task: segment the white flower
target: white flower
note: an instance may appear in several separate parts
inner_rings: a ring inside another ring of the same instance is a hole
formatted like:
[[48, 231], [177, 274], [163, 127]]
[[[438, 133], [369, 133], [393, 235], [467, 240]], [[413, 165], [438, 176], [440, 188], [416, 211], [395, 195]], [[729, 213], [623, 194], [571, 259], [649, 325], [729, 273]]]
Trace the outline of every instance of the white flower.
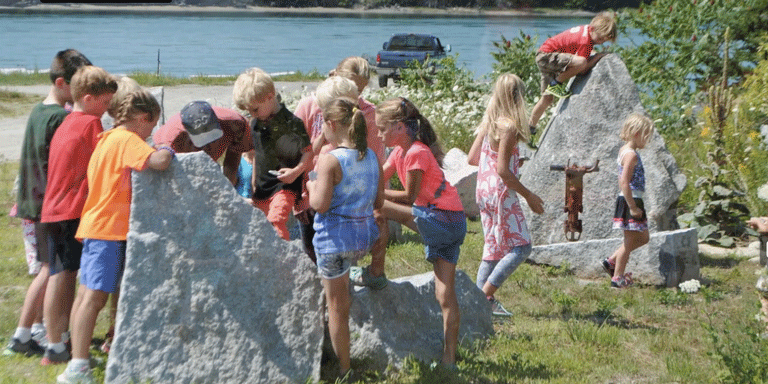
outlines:
[[690, 279], [692, 280], [689, 280], [679, 284], [679, 288], [681, 292], [688, 293], [695, 293], [699, 290], [701, 286], [699, 281], [695, 279]]

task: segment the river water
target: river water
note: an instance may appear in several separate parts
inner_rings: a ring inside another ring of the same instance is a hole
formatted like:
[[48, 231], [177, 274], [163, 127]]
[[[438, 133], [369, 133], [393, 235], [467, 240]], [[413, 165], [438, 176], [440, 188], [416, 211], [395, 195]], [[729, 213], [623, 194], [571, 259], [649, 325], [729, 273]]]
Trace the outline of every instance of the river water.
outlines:
[[161, 73], [176, 76], [207, 75], [235, 75], [250, 67], [257, 66], [271, 73], [294, 71], [308, 72], [315, 69], [325, 73], [345, 57], [355, 55], [374, 56], [392, 33], [408, 32], [433, 34], [452, 47], [451, 54], [458, 54], [458, 62], [479, 77], [492, 71], [494, 43], [502, 37], [515, 38], [521, 32], [538, 38], [537, 43], [572, 26], [589, 23], [589, 18], [576, 17], [454, 18], [435, 18], [264, 16], [223, 17], [176, 15], [95, 15], [83, 14], [51, 15], [17, 15], [1, 14], [0, 19], [0, 38], [2, 45], [0, 68], [47, 69], [55, 52], [65, 48], [75, 48], [81, 51], [96, 65], [118, 74], [134, 71], [155, 72], [158, 67], [158, 50]]

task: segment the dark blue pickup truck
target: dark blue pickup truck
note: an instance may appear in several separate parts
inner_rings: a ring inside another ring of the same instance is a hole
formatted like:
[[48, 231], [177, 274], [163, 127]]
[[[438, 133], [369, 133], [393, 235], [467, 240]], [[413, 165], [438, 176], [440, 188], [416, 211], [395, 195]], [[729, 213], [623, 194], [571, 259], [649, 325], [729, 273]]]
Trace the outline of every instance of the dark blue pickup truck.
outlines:
[[434, 36], [425, 34], [394, 34], [389, 41], [383, 44], [383, 50], [377, 53], [375, 68], [378, 74], [379, 86], [386, 87], [389, 77], [395, 80], [399, 79], [399, 72], [401, 68], [408, 68], [408, 62], [415, 60], [422, 64], [428, 58], [435, 59], [439, 59], [445, 56], [451, 49], [450, 45], [443, 46], [438, 38]]

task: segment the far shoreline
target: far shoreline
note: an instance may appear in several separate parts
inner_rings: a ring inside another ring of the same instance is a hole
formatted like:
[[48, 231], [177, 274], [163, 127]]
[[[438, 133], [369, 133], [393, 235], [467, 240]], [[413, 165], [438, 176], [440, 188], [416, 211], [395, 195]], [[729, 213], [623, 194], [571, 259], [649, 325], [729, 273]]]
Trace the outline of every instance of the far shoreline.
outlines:
[[592, 17], [597, 13], [580, 10], [551, 10], [547, 9], [525, 10], [496, 10], [461, 8], [448, 8], [444, 9], [424, 8], [398, 7], [376, 9], [332, 8], [315, 7], [301, 8], [287, 8], [246, 6], [240, 7], [169, 5], [121, 5], [83, 4], [73, 3], [71, 4], [40, 4], [28, 6], [0, 6], [0, 14], [23, 15], [64, 14], [136, 15], [167, 15], [190, 16], [235, 17], [267, 16], [274, 17], [299, 17], [303, 16], [326, 17], [347, 17], [370, 18], [396, 17], [407, 18], [442, 17], [449, 18], [476, 17], [499, 18], [578, 17]]

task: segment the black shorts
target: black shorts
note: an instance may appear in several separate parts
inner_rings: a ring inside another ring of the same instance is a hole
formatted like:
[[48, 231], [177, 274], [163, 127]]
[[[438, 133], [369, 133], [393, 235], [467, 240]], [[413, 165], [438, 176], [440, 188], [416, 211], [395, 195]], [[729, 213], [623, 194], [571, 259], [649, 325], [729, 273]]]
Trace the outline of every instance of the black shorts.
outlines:
[[50, 265], [50, 274], [53, 275], [64, 270], [76, 272], [80, 267], [80, 261], [82, 253], [82, 243], [75, 238], [75, 235], [79, 225], [80, 219], [72, 219], [59, 222], [41, 223], [38, 233], [38, 253], [45, 253]]
[[643, 200], [640, 198], [633, 198], [638, 208], [642, 210], [642, 215], [639, 219], [631, 216], [629, 207], [624, 196], [618, 196], [613, 219], [613, 228], [618, 229], [636, 231], [643, 231], [648, 229], [647, 224], [647, 218]]

